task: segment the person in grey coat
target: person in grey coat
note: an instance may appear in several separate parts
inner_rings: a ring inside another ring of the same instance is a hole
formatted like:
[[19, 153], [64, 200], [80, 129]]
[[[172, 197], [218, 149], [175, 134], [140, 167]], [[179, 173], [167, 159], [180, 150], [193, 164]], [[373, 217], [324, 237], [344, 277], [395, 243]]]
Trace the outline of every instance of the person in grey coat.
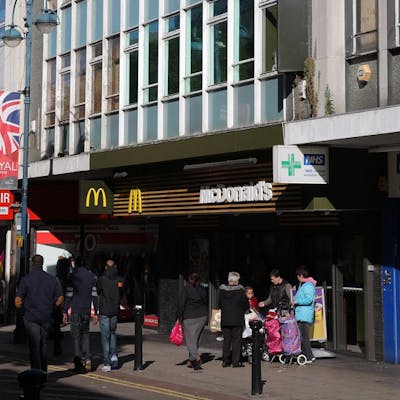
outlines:
[[200, 276], [196, 273], [192, 273], [188, 278], [188, 283], [183, 289], [179, 297], [178, 312], [178, 319], [183, 321], [183, 331], [186, 345], [188, 349], [189, 355], [188, 367], [194, 368], [194, 370], [198, 370], [202, 369], [200, 356], [198, 350], [200, 337], [205, 325], [207, 321], [208, 310], [207, 303], [207, 294], [205, 289], [200, 286]]
[[231, 365], [236, 368], [245, 366], [240, 361], [242, 332], [244, 325], [244, 314], [249, 308], [249, 304], [245, 294], [245, 290], [243, 286], [239, 284], [240, 275], [236, 272], [230, 272], [228, 276], [228, 285], [223, 284], [219, 288], [219, 304], [221, 311], [221, 327], [224, 340], [222, 357], [223, 361], [222, 366], [227, 367]]

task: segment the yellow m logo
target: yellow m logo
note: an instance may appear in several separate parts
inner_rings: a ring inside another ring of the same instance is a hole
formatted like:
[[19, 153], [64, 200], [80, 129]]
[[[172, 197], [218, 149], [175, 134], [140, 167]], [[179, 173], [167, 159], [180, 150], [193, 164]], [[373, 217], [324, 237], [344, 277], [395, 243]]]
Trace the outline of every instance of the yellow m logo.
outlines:
[[134, 212], [142, 213], [142, 194], [140, 189], [131, 189], [130, 192], [129, 197], [128, 212], [130, 215], [133, 211]]
[[93, 193], [93, 197], [94, 201], [92, 205], [97, 206], [99, 205], [99, 201], [100, 193], [102, 196], [102, 200], [103, 208], [107, 208], [107, 201], [106, 194], [103, 188], [93, 189], [95, 188], [90, 188], [87, 193], [86, 197], [86, 201], [85, 204], [87, 208], [90, 206], [90, 200]]

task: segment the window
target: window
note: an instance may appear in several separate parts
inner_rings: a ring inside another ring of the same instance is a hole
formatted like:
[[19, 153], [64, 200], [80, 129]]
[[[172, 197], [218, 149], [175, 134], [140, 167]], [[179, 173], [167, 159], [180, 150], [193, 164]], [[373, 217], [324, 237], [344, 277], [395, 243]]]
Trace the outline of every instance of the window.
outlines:
[[136, 144], [137, 142], [137, 113], [138, 113], [137, 109], [133, 109], [125, 112], [124, 111], [125, 123], [125, 143], [129, 145], [130, 144]]
[[45, 129], [46, 139], [46, 148], [45, 153], [43, 157], [45, 159], [54, 157], [54, 147], [55, 131], [54, 127], [50, 127], [52, 128]]
[[74, 123], [75, 141], [74, 140], [75, 146], [74, 154], [79, 154], [83, 152], [84, 152], [85, 142], [85, 136], [86, 138], [85, 131], [85, 122], [83, 121], [79, 121]]
[[145, 22], [158, 18], [159, 4], [159, 0], [147, 0], [145, 1], [144, 2], [144, 20]]
[[67, 52], [71, 50], [71, 6], [67, 6], [69, 7], [64, 8], [61, 13], [62, 19], [60, 26], [61, 26], [61, 52], [63, 53]]
[[56, 58], [47, 61], [47, 71], [46, 94], [46, 118], [45, 125], [50, 126], [55, 124], [55, 110], [56, 88]]
[[84, 0], [77, 3], [77, 12], [76, 35], [76, 47], [81, 47], [86, 45], [87, 37], [86, 39], [87, 15], [87, 2], [88, 1]]
[[117, 110], [119, 107], [119, 74], [120, 52], [120, 37], [118, 36], [108, 40], [108, 91], [107, 95], [108, 107], [108, 111]]
[[95, 117], [97, 118], [92, 118], [90, 121], [90, 149], [93, 150], [97, 150], [101, 149], [101, 126], [102, 120], [101, 122], [101, 117]]
[[179, 103], [178, 99], [173, 101], [168, 101], [164, 103], [164, 137], [167, 138], [177, 137], [179, 134]]
[[76, 51], [76, 60], [75, 97], [75, 113], [74, 118], [76, 119], [85, 118], [85, 112], [86, 78], [86, 47]]
[[138, 40], [139, 36], [138, 29], [135, 29], [127, 33], [127, 49], [126, 47], [127, 59], [128, 83], [127, 100], [127, 104], [136, 104], [138, 100]]
[[239, 85], [234, 88], [234, 126], [248, 126], [254, 124], [254, 85], [252, 82], [251, 84]]
[[92, 11], [93, 19], [92, 24], [91, 41], [94, 42], [102, 39], [103, 35], [103, 0], [93, 0], [93, 7]]
[[92, 52], [92, 59], [90, 65], [91, 65], [92, 81], [91, 79], [92, 94], [91, 113], [101, 113], [102, 93], [102, 41], [92, 46], [91, 50]]
[[70, 87], [71, 75], [70, 71], [71, 63], [71, 57], [69, 52], [61, 57], [61, 73], [60, 71], [61, 79], [61, 104], [60, 121], [65, 121], [69, 120], [70, 106]]
[[377, 7], [376, 0], [347, 0], [346, 7], [347, 43], [347, 56], [357, 55], [377, 50]]
[[70, 139], [69, 128], [69, 124], [62, 124], [64, 125], [60, 125], [60, 152], [57, 156], [64, 156], [69, 154], [69, 143]]
[[180, 0], [164, 0], [164, 10], [166, 14], [179, 10], [180, 6]]
[[227, 11], [228, 1], [226, 0], [215, 0], [210, 3], [211, 16], [213, 17], [221, 15], [228, 12]]
[[278, 38], [277, 31], [277, 10], [278, 8], [276, 3], [272, 5], [267, 7], [263, 11], [263, 72], [266, 73], [278, 70], [277, 69], [277, 42]]
[[108, 34], [111, 35], [119, 32], [120, 30], [120, 19], [121, 5], [121, 1], [119, 0], [113, 0], [108, 3], [108, 15], [107, 13], [108, 21]]
[[179, 31], [180, 23], [179, 14], [176, 14], [166, 18], [166, 25], [167, 29], [165, 43], [166, 77], [166, 81], [165, 94], [166, 96], [178, 93], [179, 91]]
[[208, 109], [209, 113], [209, 130], [216, 130], [225, 129], [227, 126], [227, 92], [226, 87], [225, 89], [212, 91], [209, 95]]
[[144, 56], [145, 60], [144, 64], [144, 84], [143, 88], [144, 92], [144, 103], [148, 103], [157, 100], [158, 94], [158, 22], [156, 21], [145, 26], [145, 41]]
[[119, 128], [119, 115], [118, 113], [115, 113], [107, 115], [106, 120], [107, 128], [106, 132], [107, 134], [106, 139], [108, 149], [109, 148], [113, 148], [118, 146]]
[[0, 24], [4, 24], [5, 20], [5, 0], [0, 0]]
[[254, 76], [254, 0], [235, 0], [235, 26], [234, 71], [234, 79], [236, 82], [253, 78]]
[[139, 23], [139, 0], [127, 0], [126, 6], [127, 6], [126, 18], [127, 18], [126, 22], [126, 26], [127, 28], [132, 27], [136, 27]]
[[201, 90], [202, 88], [202, 63], [203, 41], [203, 19], [202, 4], [201, 4], [188, 10], [186, 14], [187, 21], [186, 38], [186, 65], [185, 88], [185, 92], [189, 93]]

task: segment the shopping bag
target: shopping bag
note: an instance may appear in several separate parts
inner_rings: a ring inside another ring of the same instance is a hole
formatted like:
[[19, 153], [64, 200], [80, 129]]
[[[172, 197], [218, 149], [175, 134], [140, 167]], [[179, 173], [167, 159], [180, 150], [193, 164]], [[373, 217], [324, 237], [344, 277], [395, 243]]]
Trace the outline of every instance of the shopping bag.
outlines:
[[179, 321], [176, 321], [171, 331], [169, 338], [170, 342], [178, 346], [181, 346], [183, 342], [183, 333], [182, 326]]
[[219, 309], [212, 309], [212, 312], [210, 322], [210, 331], [213, 332], [221, 332], [221, 310]]

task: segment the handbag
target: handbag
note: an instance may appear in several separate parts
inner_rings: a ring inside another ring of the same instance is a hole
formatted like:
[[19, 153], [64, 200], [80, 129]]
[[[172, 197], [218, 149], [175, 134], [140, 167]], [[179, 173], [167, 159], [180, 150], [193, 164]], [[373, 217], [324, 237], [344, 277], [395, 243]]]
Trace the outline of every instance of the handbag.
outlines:
[[219, 309], [212, 309], [212, 313], [210, 321], [210, 328], [209, 328], [211, 332], [221, 332], [221, 310]]
[[183, 343], [183, 331], [182, 326], [179, 321], [176, 321], [171, 331], [169, 338], [170, 342], [178, 346], [181, 346]]

